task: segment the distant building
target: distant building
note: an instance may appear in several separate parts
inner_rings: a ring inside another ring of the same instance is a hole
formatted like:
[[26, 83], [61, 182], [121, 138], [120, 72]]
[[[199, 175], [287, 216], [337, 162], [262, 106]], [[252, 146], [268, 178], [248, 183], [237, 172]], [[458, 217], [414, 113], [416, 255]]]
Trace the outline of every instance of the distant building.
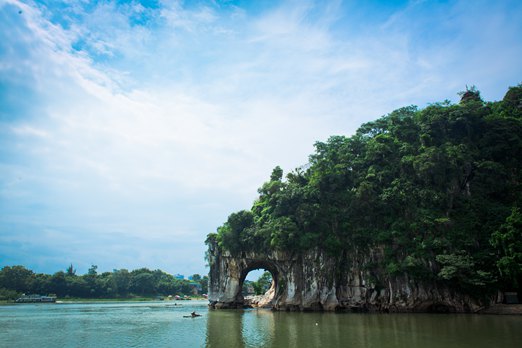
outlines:
[[182, 280], [185, 278], [184, 275], [180, 274], [176, 274], [175, 273], [174, 278]]

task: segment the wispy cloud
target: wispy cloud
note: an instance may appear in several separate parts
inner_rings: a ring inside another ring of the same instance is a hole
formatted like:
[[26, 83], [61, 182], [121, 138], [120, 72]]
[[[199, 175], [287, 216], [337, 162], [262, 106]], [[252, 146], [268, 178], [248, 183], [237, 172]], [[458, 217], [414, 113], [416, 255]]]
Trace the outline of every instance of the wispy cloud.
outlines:
[[[494, 3], [452, 1], [447, 3], [415, 2], [403, 5], [364, 5], [347, 2], [292, 1], [241, 7], [224, 2], [159, 2], [151, 7], [145, 2], [99, 2], [71, 1], [65, 3], [7, 0], [0, 4], [0, 181], [0, 254], [3, 262], [25, 263], [49, 272], [72, 262], [84, 265], [97, 262], [101, 269], [147, 266], [186, 272], [203, 272], [204, 237], [224, 221], [230, 212], [250, 207], [258, 188], [277, 164], [288, 170], [306, 163], [314, 142], [335, 134], [350, 134], [361, 124], [401, 106], [432, 102], [454, 97], [467, 84], [476, 84], [487, 99], [500, 99], [508, 86], [519, 83], [522, 70], [518, 60], [521, 55], [522, 5], [515, 1]], [[34, 234], [44, 236], [44, 245], [33, 243]]]

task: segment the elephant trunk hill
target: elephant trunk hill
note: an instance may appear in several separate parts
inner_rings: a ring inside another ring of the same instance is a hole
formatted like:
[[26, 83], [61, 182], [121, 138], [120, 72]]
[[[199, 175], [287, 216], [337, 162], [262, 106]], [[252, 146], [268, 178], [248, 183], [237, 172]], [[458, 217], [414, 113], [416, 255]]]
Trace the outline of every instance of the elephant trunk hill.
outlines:
[[427, 312], [473, 312], [503, 299], [503, 293], [522, 294], [522, 189], [522, 85], [510, 88], [502, 101], [484, 103], [475, 87], [462, 92], [460, 104], [437, 103], [420, 110], [412, 106], [397, 110], [375, 121], [362, 125], [352, 137], [335, 136], [324, 142], [318, 142], [308, 164], [289, 173], [283, 178], [283, 170], [278, 166], [258, 191], [259, 196], [250, 209], [231, 214], [225, 223], [207, 238], [207, 256], [210, 267], [209, 301], [214, 308], [243, 307], [242, 285], [249, 271], [263, 268], [271, 273], [274, 283], [272, 306], [278, 310], [422, 311]]

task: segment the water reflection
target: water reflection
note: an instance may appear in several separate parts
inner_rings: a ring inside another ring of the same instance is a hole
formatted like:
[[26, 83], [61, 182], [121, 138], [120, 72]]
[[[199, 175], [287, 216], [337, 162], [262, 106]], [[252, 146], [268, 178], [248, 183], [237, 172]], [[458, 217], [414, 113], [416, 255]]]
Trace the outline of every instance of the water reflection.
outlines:
[[268, 310], [248, 310], [242, 317], [242, 336], [246, 346], [249, 347], [259, 347], [263, 346], [268, 342], [273, 341], [276, 329], [275, 324], [274, 316], [272, 312]]
[[242, 324], [241, 317], [238, 313], [238, 311], [232, 310], [209, 310], [207, 321], [206, 347], [236, 347], [240, 348], [244, 347], [242, 335]]
[[522, 333], [519, 329], [522, 324], [522, 317], [509, 317], [466, 315], [391, 314], [356, 314], [272, 312], [268, 310], [260, 310], [232, 311], [220, 310], [208, 312], [206, 346], [211, 347], [284, 347], [296, 348], [311, 347], [339, 347], [343, 346], [356, 347], [427, 347], [518, 347], [522, 339]]
[[[189, 301], [181, 306], [169, 306], [165, 303], [78, 304], [37, 306], [33, 305], [0, 306], [0, 347], [86, 347], [102, 348], [113, 347], [229, 347], [235, 348], [266, 347], [291, 347], [295, 348], [318, 347], [421, 347], [425, 348], [440, 347], [450, 348], [519, 347], [522, 340], [522, 316], [395, 314], [356, 314], [272, 312], [268, 310], [208, 310], [206, 302]], [[185, 318], [193, 310], [203, 315], [197, 318]]]

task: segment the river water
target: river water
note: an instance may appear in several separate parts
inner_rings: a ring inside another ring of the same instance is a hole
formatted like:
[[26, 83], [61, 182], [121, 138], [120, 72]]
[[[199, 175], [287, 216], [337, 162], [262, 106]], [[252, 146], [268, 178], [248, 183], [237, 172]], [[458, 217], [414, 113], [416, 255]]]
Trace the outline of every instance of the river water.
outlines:
[[[302, 313], [272, 312], [268, 310], [208, 310], [206, 301], [181, 301], [176, 304], [169, 301], [135, 302], [48, 304], [21, 304], [0, 306], [0, 347], [148, 347], [294, 347], [298, 348], [313, 347], [402, 347], [445, 347], [469, 347], [478, 348], [522, 347], [522, 316], [510, 316], [447, 314], [376, 314]], [[200, 313], [201, 317], [183, 318], [193, 311]]]

